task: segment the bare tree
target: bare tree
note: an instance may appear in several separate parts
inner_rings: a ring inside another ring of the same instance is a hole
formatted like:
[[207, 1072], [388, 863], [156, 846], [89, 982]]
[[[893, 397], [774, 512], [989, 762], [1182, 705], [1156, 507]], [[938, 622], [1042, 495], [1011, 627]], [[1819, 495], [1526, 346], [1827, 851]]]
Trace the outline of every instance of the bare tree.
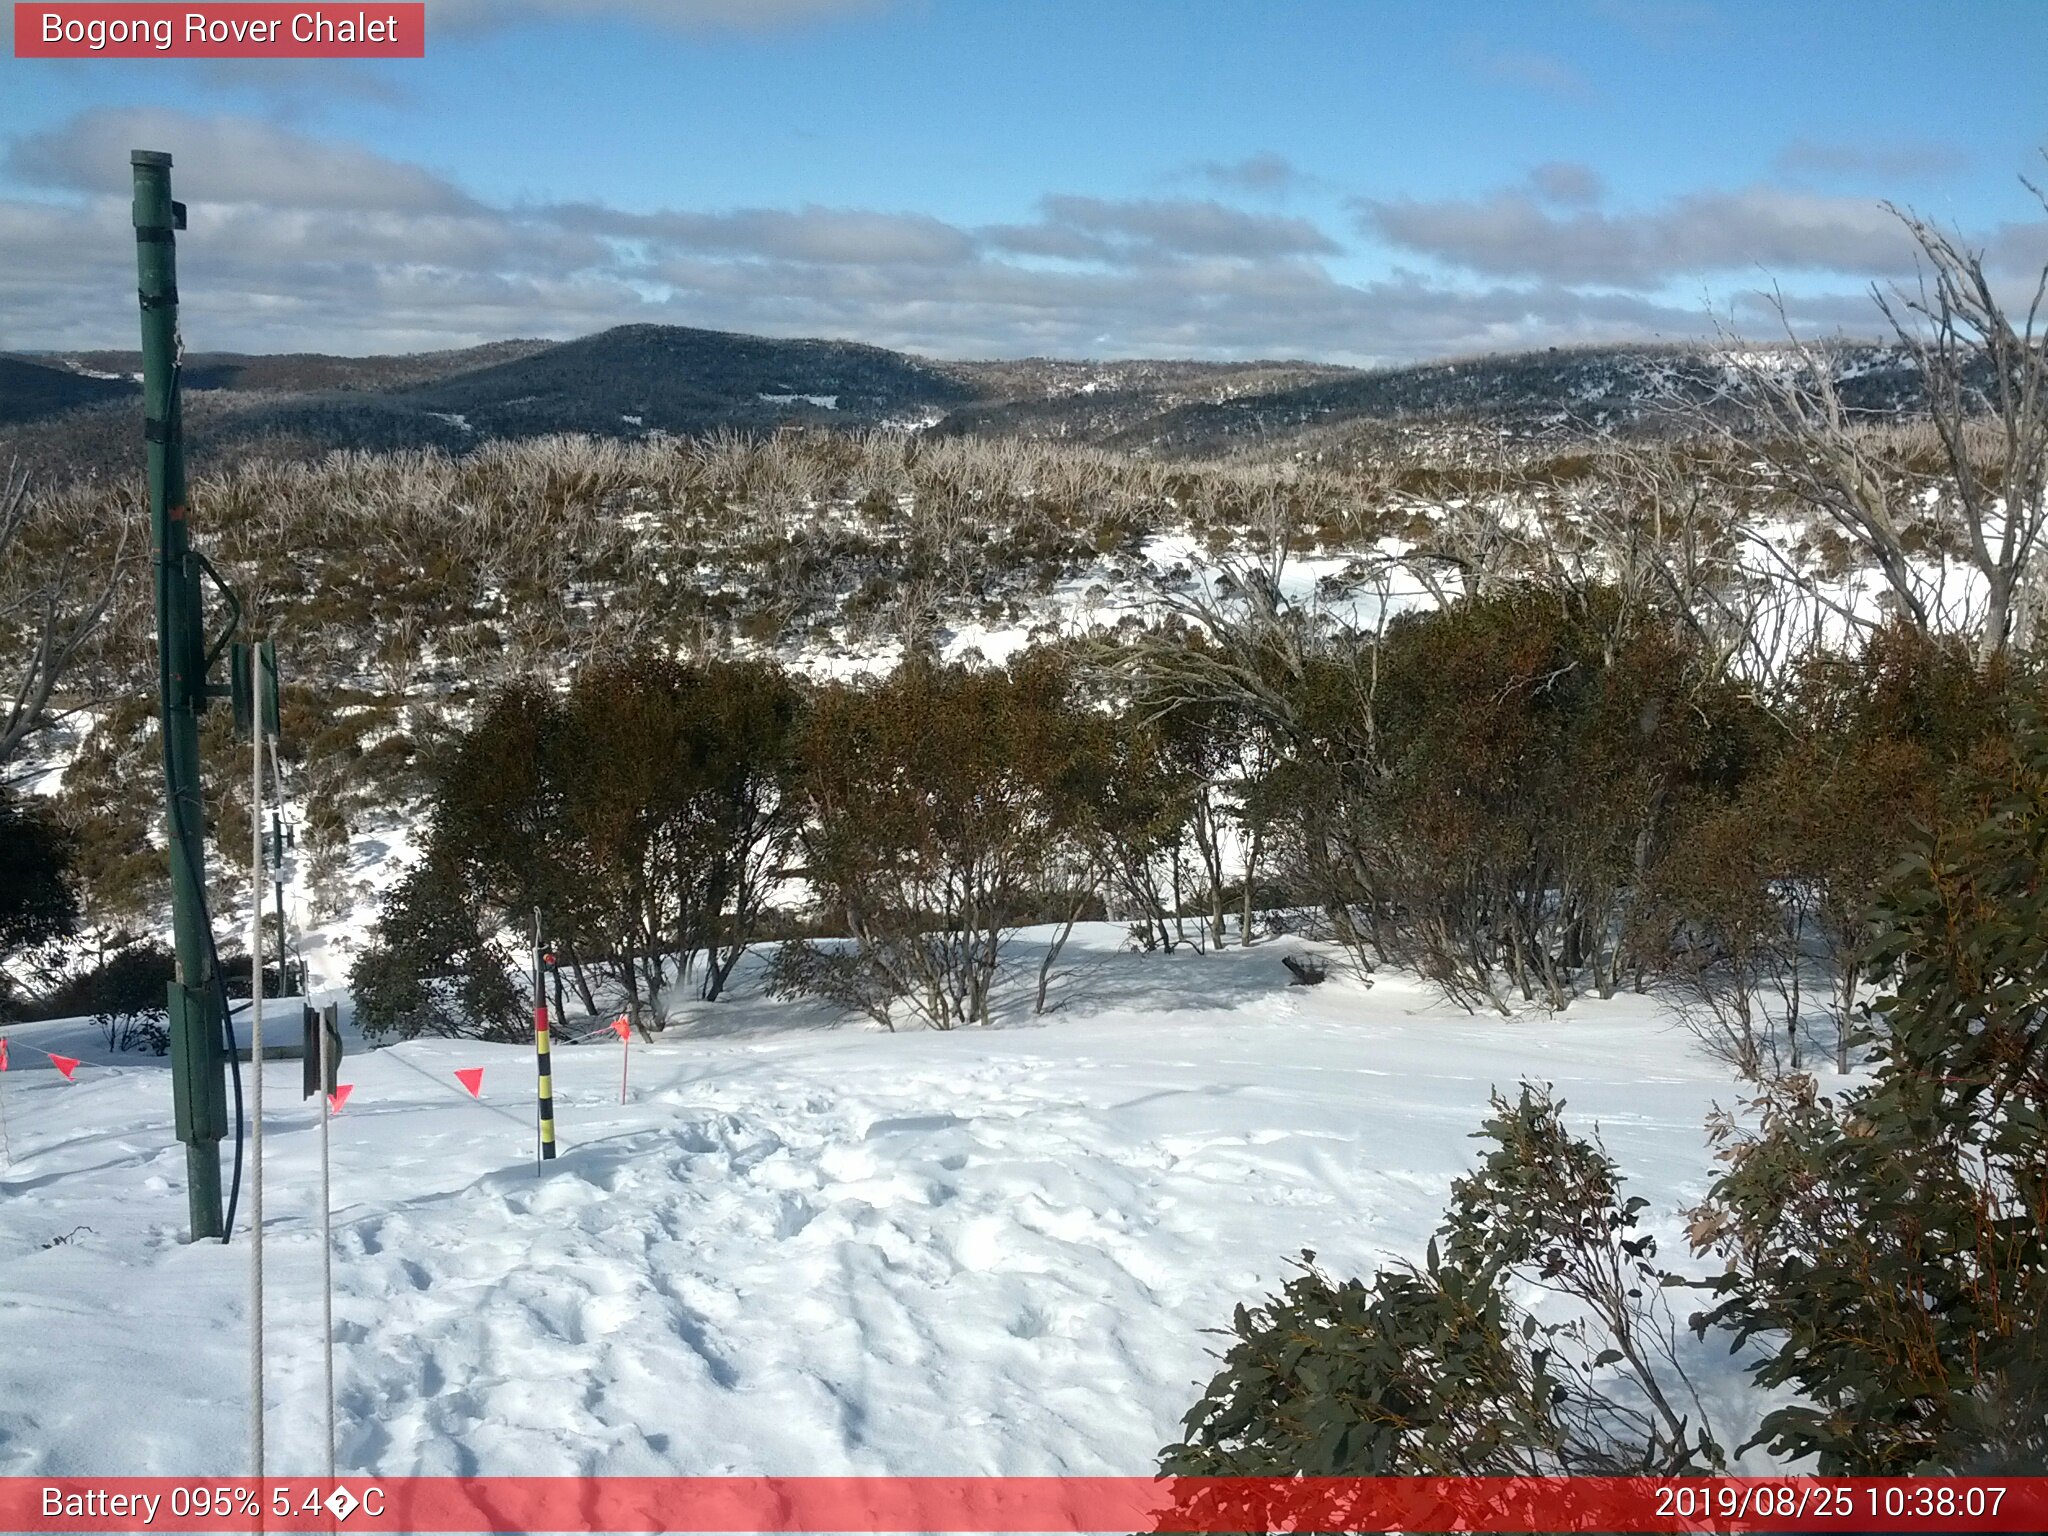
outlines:
[[126, 566], [128, 526], [125, 517], [116, 522], [112, 557], [97, 575], [91, 569], [105, 548], [86, 538], [37, 539], [38, 507], [25, 472], [12, 463], [0, 480], [0, 569], [15, 578], [0, 582], [0, 645], [4, 651], [8, 692], [4, 715], [0, 715], [0, 766], [54, 719], [53, 699], [59, 682], [105, 617], [120, 585]]
[[[1987, 657], [2033, 637], [2043, 596], [2034, 567], [2048, 513], [2048, 352], [2042, 326], [2048, 267], [2044, 267], [2022, 317], [2008, 313], [1985, 270], [1984, 254], [1920, 216], [1887, 205], [1917, 244], [1921, 279], [1914, 290], [1874, 290], [1875, 300], [1918, 373], [1922, 401], [1941, 449], [1936, 501], [1953, 525], [1945, 530], [1916, 500], [1928, 489], [1844, 401], [1833, 361], [1822, 347], [1792, 338], [1792, 369], [1756, 374], [1765, 426], [1781, 441], [1775, 463], [1797, 498], [1824, 514], [1874, 561], [1908, 621], [1929, 633], [1953, 619], [1937, 581], [1918, 565], [1918, 553], [1951, 537], [1961, 558], [1982, 582], [1982, 610], [1966, 617], [1981, 624], [1980, 653]], [[2025, 184], [2048, 207], [2040, 187]]]
[[[1888, 320], [1918, 362], [1928, 414], [1940, 437], [1950, 467], [1972, 561], [1987, 583], [1984, 647], [1988, 653], [2031, 638], [2041, 595], [2029, 576], [2048, 512], [2048, 352], [2039, 325], [2044, 297], [2048, 297], [2048, 265], [2041, 272], [2022, 323], [2017, 329], [2001, 307], [1985, 274], [1982, 253], [1967, 250], [1928, 222], [1901, 211], [1902, 218], [1931, 265], [1916, 295], [1878, 296]], [[2047, 210], [2048, 197], [2029, 185]]]
[[1549, 518], [1543, 548], [1548, 582], [1575, 591], [1604, 585], [1617, 593], [1616, 626], [1634, 625], [1647, 613], [1667, 617], [1691, 638], [1707, 677], [1739, 679], [1771, 699], [1784, 669], [1822, 643], [1831, 609], [1829, 595], [1811, 574], [1794, 565], [1767, 536], [1749, 527], [1726, 462], [1703, 458], [1688, 445], [1614, 441], [1601, 446], [1586, 476], [1571, 487], [1570, 515]]

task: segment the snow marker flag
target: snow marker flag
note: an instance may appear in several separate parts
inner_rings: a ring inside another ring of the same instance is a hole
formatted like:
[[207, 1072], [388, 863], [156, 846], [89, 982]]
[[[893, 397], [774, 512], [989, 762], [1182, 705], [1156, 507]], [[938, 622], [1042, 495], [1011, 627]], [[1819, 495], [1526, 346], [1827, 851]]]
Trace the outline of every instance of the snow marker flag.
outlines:
[[480, 1099], [481, 1093], [481, 1085], [484, 1069], [478, 1068], [456, 1069], [453, 1074], [471, 1096]]
[[57, 1071], [68, 1081], [73, 1081], [75, 1069], [80, 1065], [79, 1059], [59, 1055], [52, 1053], [46, 1053]]
[[8, 1041], [5, 1036], [0, 1036], [0, 1071], [8, 1071]]
[[630, 1032], [630, 1023], [627, 1017], [622, 1016], [612, 1021], [610, 1028], [622, 1042], [628, 1041]]
[[346, 1103], [353, 1090], [353, 1084], [338, 1084], [334, 1093], [328, 1096], [332, 1113], [338, 1113]]

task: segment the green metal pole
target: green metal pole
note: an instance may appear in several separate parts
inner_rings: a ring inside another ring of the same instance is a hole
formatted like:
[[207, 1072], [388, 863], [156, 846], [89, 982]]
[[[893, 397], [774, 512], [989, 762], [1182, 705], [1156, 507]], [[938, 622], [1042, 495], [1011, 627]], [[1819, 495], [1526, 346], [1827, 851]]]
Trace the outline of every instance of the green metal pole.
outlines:
[[176, 972], [170, 987], [169, 1014], [177, 1135], [186, 1143], [191, 1241], [223, 1236], [219, 1143], [226, 1130], [225, 1068], [219, 998], [203, 896], [204, 856], [198, 717], [207, 700], [198, 567], [189, 546], [178, 371], [181, 346], [178, 330], [174, 231], [182, 226], [184, 209], [170, 198], [170, 154], [136, 150], [132, 160], [144, 382], [143, 389], [159, 655], [159, 681]]

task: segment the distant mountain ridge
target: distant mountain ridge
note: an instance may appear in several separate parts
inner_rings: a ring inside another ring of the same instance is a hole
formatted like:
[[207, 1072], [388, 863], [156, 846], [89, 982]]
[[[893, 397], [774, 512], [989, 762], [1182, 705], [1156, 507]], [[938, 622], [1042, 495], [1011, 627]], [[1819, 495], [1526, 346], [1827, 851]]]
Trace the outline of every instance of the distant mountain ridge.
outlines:
[[[407, 354], [354, 357], [311, 354], [190, 353], [184, 359], [184, 382], [189, 389], [203, 390], [303, 392], [399, 390], [546, 351], [560, 344], [552, 341], [527, 339], [495, 342], [464, 349]], [[141, 370], [141, 354], [129, 351], [90, 351], [52, 355], [51, 360], [82, 371], [129, 377]]]
[[633, 324], [480, 370], [465, 372], [408, 392], [405, 397], [432, 411], [459, 414], [479, 433], [512, 437], [564, 430], [618, 435], [622, 427], [692, 434], [722, 427], [770, 427], [791, 419], [872, 424], [900, 417], [913, 424], [973, 398], [970, 386], [938, 365], [878, 347], [841, 341], [774, 340], [738, 334]]
[[106, 378], [46, 360], [0, 354], [0, 428], [56, 415], [83, 407], [122, 399], [136, 392], [138, 387], [124, 377]]
[[[1661, 428], [1672, 411], [1741, 389], [1725, 360], [1703, 346], [1618, 346], [1543, 351], [1367, 370], [1306, 362], [1063, 361], [944, 362], [848, 341], [774, 338], [638, 323], [565, 342], [514, 340], [445, 352], [362, 358], [193, 353], [185, 360], [188, 414], [196, 463], [207, 456], [435, 447], [458, 453], [483, 441], [569, 431], [614, 436], [771, 431], [790, 424], [853, 429], [902, 426], [952, 435], [1040, 437], [1175, 458], [1286, 450], [1379, 429], [1479, 429], [1513, 438], [1564, 440]], [[139, 358], [130, 352], [85, 352], [31, 357], [0, 354], [0, 450], [55, 469], [124, 471], [133, 461]], [[1913, 408], [1917, 377], [1897, 349], [1851, 343], [1832, 350], [1848, 403], [1880, 414]]]

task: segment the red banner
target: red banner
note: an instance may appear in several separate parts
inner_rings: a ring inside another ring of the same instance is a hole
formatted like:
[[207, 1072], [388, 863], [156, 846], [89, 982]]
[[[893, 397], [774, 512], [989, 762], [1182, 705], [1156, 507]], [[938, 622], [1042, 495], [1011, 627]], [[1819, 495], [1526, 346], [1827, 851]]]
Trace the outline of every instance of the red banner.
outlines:
[[425, 4], [411, 3], [298, 4], [258, 3], [75, 3], [14, 4], [15, 55], [22, 58], [418, 58], [425, 53]]
[[507, 1478], [312, 1479], [0, 1478], [0, 1528], [12, 1532], [673, 1532], [1041, 1532], [1208, 1533], [1237, 1531], [1574, 1532], [2012, 1532], [2048, 1530], [2048, 1477], [1885, 1479], [1815, 1478], [1352, 1478], [1268, 1479], [816, 1477], [812, 1478]]

